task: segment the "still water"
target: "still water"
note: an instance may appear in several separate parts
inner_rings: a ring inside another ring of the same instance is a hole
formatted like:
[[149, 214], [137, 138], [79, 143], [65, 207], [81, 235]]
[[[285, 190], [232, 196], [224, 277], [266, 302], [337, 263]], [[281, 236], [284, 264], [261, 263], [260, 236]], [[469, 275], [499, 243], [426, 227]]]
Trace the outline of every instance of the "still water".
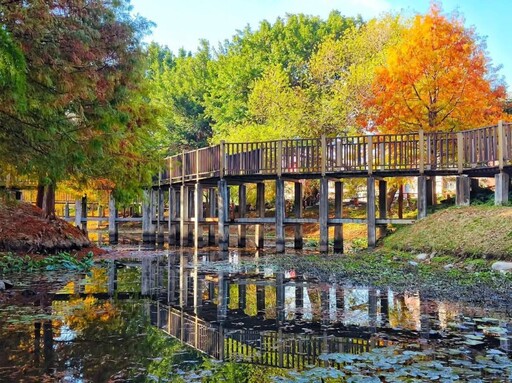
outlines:
[[[512, 366], [510, 362], [512, 322], [509, 313], [488, 307], [472, 307], [453, 301], [424, 300], [416, 291], [397, 292], [387, 289], [365, 288], [345, 285], [339, 281], [319, 281], [291, 270], [279, 270], [261, 258], [244, 258], [238, 253], [191, 253], [180, 251], [162, 253], [133, 251], [126, 260], [105, 261], [86, 275], [47, 274], [43, 276], [9, 275], [21, 294], [16, 304], [0, 305], [0, 382], [177, 382], [181, 381], [236, 382], [296, 381], [289, 372], [321, 367], [317, 374], [326, 374], [328, 368], [344, 371], [349, 375], [332, 380], [342, 382], [364, 376], [380, 376], [380, 381], [508, 381]], [[28, 286], [37, 277], [56, 287], [34, 300]], [[308, 381], [316, 381], [312, 374]]]

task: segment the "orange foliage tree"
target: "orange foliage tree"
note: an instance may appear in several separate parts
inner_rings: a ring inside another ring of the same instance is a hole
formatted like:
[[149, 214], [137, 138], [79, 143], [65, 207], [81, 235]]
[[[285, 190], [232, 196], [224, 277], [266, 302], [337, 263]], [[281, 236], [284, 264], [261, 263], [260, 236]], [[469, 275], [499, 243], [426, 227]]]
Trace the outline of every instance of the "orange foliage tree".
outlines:
[[372, 86], [374, 95], [367, 104], [372, 112], [368, 123], [382, 132], [410, 132], [422, 129], [426, 131], [458, 131], [495, 123], [502, 117], [502, 108], [505, 97], [505, 86], [492, 78], [494, 73], [483, 45], [478, 43], [478, 39], [473, 30], [465, 28], [461, 19], [455, 15], [447, 17], [442, 14], [439, 6], [434, 3], [427, 15], [415, 17], [410, 28], [406, 29], [399, 43], [389, 49], [385, 65], [377, 69], [375, 79]]

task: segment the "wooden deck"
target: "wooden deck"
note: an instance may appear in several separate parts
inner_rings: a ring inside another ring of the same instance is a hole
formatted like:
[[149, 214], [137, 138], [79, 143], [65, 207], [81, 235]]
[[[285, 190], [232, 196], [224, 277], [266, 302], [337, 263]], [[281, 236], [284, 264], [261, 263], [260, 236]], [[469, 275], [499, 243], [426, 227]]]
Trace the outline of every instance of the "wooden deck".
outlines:
[[471, 175], [489, 175], [498, 172], [511, 164], [512, 158], [512, 123], [500, 123], [493, 126], [459, 132], [449, 132], [346, 136], [331, 138], [323, 136], [318, 138], [281, 140], [249, 143], [226, 143], [186, 152], [167, 158], [168, 165], [161, 175], [159, 181], [160, 185], [200, 182], [204, 183], [215, 182], [222, 178], [247, 182], [283, 177], [294, 179], [317, 178], [324, 176], [335, 178], [364, 177], [370, 175], [386, 177], [401, 176], [466, 174]]

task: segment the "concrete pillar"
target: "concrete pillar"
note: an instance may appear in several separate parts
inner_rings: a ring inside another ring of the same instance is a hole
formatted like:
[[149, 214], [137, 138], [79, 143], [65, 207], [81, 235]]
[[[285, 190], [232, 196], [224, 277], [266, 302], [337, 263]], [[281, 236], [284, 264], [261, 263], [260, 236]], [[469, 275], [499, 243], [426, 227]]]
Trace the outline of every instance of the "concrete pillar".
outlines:
[[[243, 184], [239, 186], [239, 217], [242, 218], [246, 217], [246, 209], [247, 205], [246, 192], [246, 186], [247, 185]], [[241, 223], [238, 227], [238, 247], [246, 247], [246, 225]]]
[[284, 185], [284, 181], [281, 177], [276, 180], [275, 208], [275, 221], [276, 243], [276, 253], [283, 253], [285, 250], [285, 233], [284, 229], [285, 209]]
[[417, 209], [418, 211], [417, 215], [417, 219], [421, 219], [427, 217], [427, 204], [428, 206], [427, 199], [428, 195], [427, 180], [427, 176], [418, 176], [417, 183]]
[[[343, 217], [343, 182], [337, 181], [335, 183], [335, 218], [340, 219]], [[343, 253], [343, 224], [336, 224], [334, 228], [334, 253]]]
[[229, 207], [229, 202], [227, 182], [222, 178], [218, 183], [218, 223], [219, 245], [219, 249], [222, 251], [227, 251], [229, 246], [229, 226], [227, 223], [228, 219]]
[[[209, 217], [212, 218], [216, 216], [217, 212], [217, 196], [216, 191], [214, 188], [210, 188], [209, 190], [208, 188], [209, 211]], [[215, 245], [216, 241], [216, 229], [214, 225], [210, 224], [209, 226], [208, 224], [208, 245]]]
[[82, 220], [82, 200], [80, 199], [76, 199], [75, 204], [75, 226], [81, 229], [83, 229]]
[[[303, 184], [300, 182], [294, 182], [294, 212], [295, 218], [303, 218]], [[294, 249], [303, 249], [303, 224], [296, 224], [294, 230]]]
[[156, 195], [157, 202], [156, 206], [157, 210], [156, 235], [156, 242], [158, 247], [163, 247], [164, 241], [164, 210], [165, 206], [164, 197], [164, 193], [163, 189], [159, 188], [159, 189], [155, 191]]
[[375, 177], [371, 176], [367, 178], [367, 229], [368, 247], [373, 248], [376, 244], [376, 221], [375, 186]]
[[143, 244], [154, 244], [155, 239], [152, 235], [152, 218], [153, 220], [152, 211], [152, 191], [146, 189], [143, 191], [142, 210], [142, 222], [143, 240]]
[[[265, 184], [262, 182], [257, 183], [257, 184], [257, 191], [256, 206], [257, 214], [259, 218], [265, 218]], [[256, 247], [260, 249], [264, 247], [264, 224], [260, 224], [255, 226], [255, 237]]]
[[118, 225], [117, 220], [118, 214], [114, 198], [112, 192], [109, 195], [109, 217], [108, 221], [109, 241], [109, 245], [114, 245], [118, 243]]
[[328, 253], [328, 212], [329, 208], [328, 197], [328, 179], [324, 177], [320, 178], [319, 203], [319, 227], [320, 235], [319, 248], [320, 252], [324, 253]]
[[461, 175], [456, 177], [456, 195], [455, 202], [457, 206], [469, 206], [470, 202], [470, 178], [466, 175]]
[[195, 216], [194, 225], [194, 247], [198, 248], [203, 246], [203, 227], [199, 224], [203, 219], [203, 191], [202, 184], [196, 183], [194, 193], [194, 218]]
[[175, 222], [177, 215], [177, 195], [176, 191], [173, 187], [169, 187], [169, 202], [168, 200], [169, 207], [168, 230], [168, 245], [176, 245], [177, 241], [176, 230], [176, 226]]
[[510, 182], [510, 178], [508, 174], [504, 172], [500, 172], [500, 173], [495, 175], [495, 205], [499, 206], [508, 203], [509, 188]]
[[188, 241], [188, 225], [185, 221], [190, 217], [188, 215], [189, 211], [188, 204], [189, 194], [188, 187], [182, 183], [180, 191], [180, 230], [179, 228], [180, 236], [180, 242], [181, 246], [188, 246], [189, 242]]
[[[380, 219], [387, 219], [387, 182], [383, 180], [379, 180], [378, 184], [379, 188], [378, 200], [379, 214]], [[379, 238], [384, 237], [387, 231], [387, 225], [383, 224], [378, 226]]]

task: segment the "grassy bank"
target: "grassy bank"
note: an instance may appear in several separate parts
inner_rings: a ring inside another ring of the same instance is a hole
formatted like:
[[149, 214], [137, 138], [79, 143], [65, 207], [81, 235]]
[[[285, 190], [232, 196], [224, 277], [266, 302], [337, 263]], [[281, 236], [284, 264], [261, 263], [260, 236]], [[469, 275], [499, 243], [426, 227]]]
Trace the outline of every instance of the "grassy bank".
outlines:
[[384, 248], [395, 250], [430, 253], [434, 251], [440, 254], [498, 259], [512, 259], [512, 207], [476, 206], [468, 207], [453, 207], [435, 213], [418, 222], [413, 225], [401, 228], [384, 240]]

